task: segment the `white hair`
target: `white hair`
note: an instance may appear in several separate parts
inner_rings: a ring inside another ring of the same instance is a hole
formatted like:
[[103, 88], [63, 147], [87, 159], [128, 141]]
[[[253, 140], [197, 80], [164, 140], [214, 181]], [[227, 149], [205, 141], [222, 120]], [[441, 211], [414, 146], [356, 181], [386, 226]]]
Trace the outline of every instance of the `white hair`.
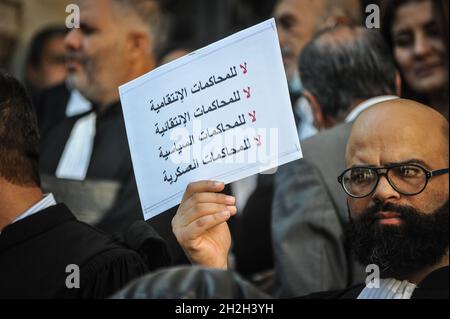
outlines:
[[[124, 15], [124, 10], [129, 11], [125, 13], [127, 22], [142, 25], [144, 29], [148, 34], [152, 41], [152, 50], [155, 55], [157, 55], [164, 49], [168, 37], [169, 27], [168, 17], [163, 13], [158, 1], [154, 0], [113, 0], [113, 4], [116, 4], [116, 9], [120, 9], [120, 16]], [[133, 14], [138, 20], [133, 19], [129, 17], [129, 13]]]

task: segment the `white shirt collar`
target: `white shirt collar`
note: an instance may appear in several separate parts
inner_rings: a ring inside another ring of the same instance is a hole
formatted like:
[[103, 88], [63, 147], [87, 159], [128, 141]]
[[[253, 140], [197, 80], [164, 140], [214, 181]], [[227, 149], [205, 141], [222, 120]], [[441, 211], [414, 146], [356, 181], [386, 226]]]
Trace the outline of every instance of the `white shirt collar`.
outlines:
[[359, 114], [371, 106], [382, 102], [399, 98], [398, 96], [390, 95], [382, 95], [384, 96], [380, 96], [372, 98], [371, 98], [356, 106], [348, 115], [345, 120], [347, 123], [355, 120]]
[[56, 205], [56, 202], [52, 193], [44, 195], [43, 199], [41, 200], [23, 213], [16, 218], [11, 224], [15, 223], [21, 220], [31, 216], [38, 212], [50, 207]]
[[389, 278], [385, 279], [379, 279], [379, 287], [370, 287], [366, 286], [359, 295], [356, 299], [410, 299], [414, 291], [417, 286], [416, 285], [405, 280], [401, 281], [393, 278]]
[[[15, 223], [21, 220], [31, 216], [43, 210], [52, 206], [56, 205], [56, 202], [54, 198], [53, 194], [49, 193], [50, 194], [45, 194], [43, 198], [37, 203], [20, 215], [13, 221], [10, 225]], [[2, 232], [0, 228], [0, 236]]]

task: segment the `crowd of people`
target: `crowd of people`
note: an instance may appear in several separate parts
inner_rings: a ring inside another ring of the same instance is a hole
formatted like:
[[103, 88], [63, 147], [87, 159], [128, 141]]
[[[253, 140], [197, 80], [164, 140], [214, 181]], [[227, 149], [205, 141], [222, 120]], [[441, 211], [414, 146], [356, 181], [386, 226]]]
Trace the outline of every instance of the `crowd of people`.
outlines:
[[[276, 21], [291, 102], [304, 157], [279, 168], [275, 174], [261, 174], [227, 185], [219, 181], [195, 181], [187, 187], [180, 205], [144, 222], [117, 87], [195, 49], [191, 44], [170, 43], [170, 20], [156, 0], [80, 0], [81, 25], [73, 29], [53, 27], [40, 31], [31, 42], [23, 82], [1, 70], [0, 74], [0, 298], [327, 298], [374, 299], [448, 298], [449, 245], [448, 241], [449, 151], [448, 0], [380, 0], [381, 29], [369, 29], [365, 25], [361, 0], [277, 0], [272, 13]], [[379, 268], [380, 277], [376, 288], [366, 283], [368, 265]], [[70, 265], [77, 265], [81, 281], [68, 282]]]

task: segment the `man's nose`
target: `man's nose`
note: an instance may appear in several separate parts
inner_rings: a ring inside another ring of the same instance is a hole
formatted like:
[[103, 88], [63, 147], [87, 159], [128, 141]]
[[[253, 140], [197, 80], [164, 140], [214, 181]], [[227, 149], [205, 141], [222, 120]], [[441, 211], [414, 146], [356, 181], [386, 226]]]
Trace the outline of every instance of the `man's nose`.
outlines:
[[393, 199], [399, 199], [401, 195], [401, 194], [397, 192], [389, 182], [386, 176], [382, 175], [379, 180], [378, 184], [372, 195], [372, 198], [376, 201], [385, 202], [386, 200]]
[[68, 33], [65, 38], [65, 43], [66, 47], [70, 50], [78, 50], [81, 46], [81, 32], [79, 29], [75, 28], [73, 28]]

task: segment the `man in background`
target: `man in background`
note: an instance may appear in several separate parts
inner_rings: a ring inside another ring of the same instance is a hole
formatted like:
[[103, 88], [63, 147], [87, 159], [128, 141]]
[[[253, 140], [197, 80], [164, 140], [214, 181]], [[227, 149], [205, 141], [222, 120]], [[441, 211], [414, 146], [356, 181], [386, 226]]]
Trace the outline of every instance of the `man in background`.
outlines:
[[45, 136], [49, 129], [60, 122], [65, 118], [83, 113], [91, 109], [91, 104], [77, 91], [69, 87], [65, 82], [68, 72], [66, 65], [67, 55], [67, 48], [65, 44], [65, 37], [68, 31], [65, 27], [47, 27], [37, 33], [32, 39], [29, 48], [26, 64], [25, 82], [30, 93], [36, 110], [39, 129], [41, 136]]
[[[66, 44], [68, 48], [68, 73], [67, 83], [81, 93], [92, 105], [92, 111], [66, 119], [54, 127], [45, 135], [41, 144], [42, 158], [40, 168], [43, 175], [43, 186], [69, 205], [74, 211], [78, 218], [107, 232], [117, 234], [127, 228], [132, 222], [143, 218], [137, 190], [119, 97], [118, 87], [123, 84], [152, 70], [155, 66], [157, 53], [162, 47], [166, 31], [164, 18], [157, 1], [95, 0], [82, 0], [78, 2], [80, 9], [80, 29], [71, 29], [66, 38]], [[168, 243], [175, 260], [185, 258], [175, 239], [171, 233], [170, 220], [173, 214], [162, 214], [149, 222]]]
[[361, 9], [359, 0], [278, 0], [275, 6], [274, 15], [277, 22], [279, 39], [282, 51], [284, 64], [288, 82], [297, 81], [298, 74], [298, 60], [302, 50], [313, 37], [315, 33], [325, 28], [343, 24], [344, 25], [359, 25], [361, 22]]

